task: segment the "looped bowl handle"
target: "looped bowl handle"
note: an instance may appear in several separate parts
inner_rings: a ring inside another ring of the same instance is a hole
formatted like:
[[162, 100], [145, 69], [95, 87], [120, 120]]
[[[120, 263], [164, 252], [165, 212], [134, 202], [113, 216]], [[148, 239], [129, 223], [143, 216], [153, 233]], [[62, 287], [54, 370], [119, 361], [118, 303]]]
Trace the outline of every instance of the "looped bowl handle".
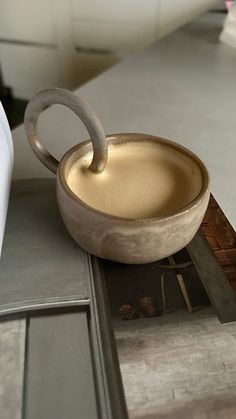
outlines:
[[38, 119], [42, 111], [49, 106], [55, 104], [59, 104], [64, 105], [72, 110], [81, 119], [88, 131], [92, 142], [93, 150], [93, 158], [89, 169], [95, 173], [102, 172], [106, 165], [108, 152], [106, 138], [103, 127], [94, 111], [90, 107], [84, 100], [73, 93], [67, 90], [59, 88], [54, 88], [45, 90], [36, 95], [28, 104], [25, 112], [24, 123], [27, 137], [32, 149], [42, 163], [51, 171], [56, 174], [59, 162], [56, 158], [51, 155], [44, 146], [40, 139], [38, 132]]

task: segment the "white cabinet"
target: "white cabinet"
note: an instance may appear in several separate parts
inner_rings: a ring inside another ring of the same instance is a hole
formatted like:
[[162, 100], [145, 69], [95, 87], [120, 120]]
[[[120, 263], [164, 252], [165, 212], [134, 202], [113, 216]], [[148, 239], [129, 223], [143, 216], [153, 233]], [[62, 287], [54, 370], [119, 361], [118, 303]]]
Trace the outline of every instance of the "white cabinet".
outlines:
[[74, 42], [78, 47], [88, 49], [98, 49], [111, 50], [122, 54], [135, 51], [149, 44], [155, 40], [164, 36], [206, 10], [218, 4], [220, 0], [118, 0], [72, 0], [72, 11]]
[[72, 5], [69, 0], [28, 0], [0, 0], [0, 62], [4, 83], [12, 89], [15, 96], [22, 98], [29, 98], [40, 90], [55, 86], [74, 88], [83, 83], [117, 62], [118, 58], [111, 54], [101, 54], [95, 51], [91, 52], [83, 51], [77, 52], [73, 26]]
[[39, 43], [48, 44], [52, 44], [56, 42], [53, 23], [53, 8], [50, 0], [42, 0], [38, 1], [34, 0], [0, 0], [0, 40], [7, 40]]
[[164, 5], [160, 9], [159, 21], [158, 30], [158, 37], [162, 37], [166, 35], [180, 26], [186, 23], [196, 16], [209, 8], [213, 7], [219, 3], [219, 1], [213, 0], [197, 0], [193, 1], [189, 0], [165, 0], [161, 3]]
[[143, 0], [121, 0], [117, 1], [113, 0], [72, 0], [72, 9], [74, 42], [79, 48], [106, 50], [115, 51], [121, 53], [132, 52], [149, 44], [156, 38], [158, 9], [159, 0], [149, 0], [146, 2]]
[[154, 41], [156, 36], [155, 28], [150, 25], [142, 25], [134, 24], [130, 25], [126, 23], [118, 23], [94, 21], [89, 22], [87, 21], [77, 21], [73, 23], [73, 27], [74, 43], [78, 48], [88, 50], [112, 51], [122, 55], [128, 52], [132, 52], [144, 47]]
[[15, 96], [17, 97], [26, 98], [30, 97], [38, 91], [51, 86], [56, 86], [60, 84], [58, 60], [58, 55], [55, 49], [51, 48], [37, 47], [29, 45], [23, 45], [15, 44], [17, 45], [0, 43], [0, 59], [5, 85], [13, 87]]
[[61, 86], [69, 88], [74, 88], [118, 61], [123, 56], [144, 47], [192, 18], [199, 13], [218, 3], [219, 0], [85, 0], [0, 0], [0, 63], [5, 84], [12, 88], [14, 93], [19, 97], [29, 98], [39, 90], [53, 86]]
[[156, 22], [156, 10], [159, 2], [155, 0], [117, 0], [119, 1], [111, 0], [72, 0], [72, 11], [73, 19], [77, 20], [88, 21], [110, 22], [133, 23], [137, 24], [138, 23], [147, 24], [151, 22]]
[[116, 63], [118, 58], [111, 54], [105, 54], [78, 52], [75, 55], [75, 60], [72, 70], [75, 74], [71, 78], [71, 85], [63, 83], [60, 68], [60, 56], [55, 48], [47, 48], [40, 46], [22, 45], [16, 44], [16, 45], [0, 43], [0, 57], [1, 67], [4, 77], [4, 83], [8, 86], [12, 87], [15, 97], [27, 99], [30, 98], [39, 91], [51, 87], [64, 87], [73, 88], [84, 83], [98, 74]]

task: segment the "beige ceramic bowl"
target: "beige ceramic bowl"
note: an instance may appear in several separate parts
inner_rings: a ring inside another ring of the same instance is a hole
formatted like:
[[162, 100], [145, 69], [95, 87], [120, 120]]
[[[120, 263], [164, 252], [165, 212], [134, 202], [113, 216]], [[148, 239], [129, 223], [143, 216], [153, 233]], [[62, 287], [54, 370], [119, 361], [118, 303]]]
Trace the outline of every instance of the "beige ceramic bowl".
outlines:
[[[25, 124], [26, 132], [33, 150], [43, 163], [57, 175], [57, 196], [60, 213], [69, 232], [78, 244], [90, 253], [102, 258], [124, 263], [140, 264], [156, 261], [175, 253], [187, 245], [195, 235], [203, 219], [209, 200], [209, 175], [204, 165], [198, 157], [185, 148], [173, 142], [154, 136], [142, 134], [117, 134], [106, 137], [97, 118], [94, 124], [94, 115], [90, 108], [76, 96], [69, 92], [59, 89], [54, 89], [43, 92], [35, 97], [28, 106], [25, 117]], [[156, 218], [140, 219], [127, 219], [107, 214], [95, 209], [88, 205], [72, 192], [67, 182], [68, 174], [74, 162], [83, 157], [89, 152], [94, 152], [91, 170], [100, 171], [105, 167], [107, 156], [107, 145], [128, 142], [142, 142], [153, 141], [164, 147], [168, 147], [170, 153], [179, 153], [200, 171], [199, 192], [191, 202], [171, 215]], [[64, 155], [59, 163], [46, 151], [39, 139], [37, 131], [37, 120], [40, 113], [46, 106], [55, 103], [64, 104], [74, 110], [83, 120], [90, 134], [92, 141], [86, 141], [72, 148]]]

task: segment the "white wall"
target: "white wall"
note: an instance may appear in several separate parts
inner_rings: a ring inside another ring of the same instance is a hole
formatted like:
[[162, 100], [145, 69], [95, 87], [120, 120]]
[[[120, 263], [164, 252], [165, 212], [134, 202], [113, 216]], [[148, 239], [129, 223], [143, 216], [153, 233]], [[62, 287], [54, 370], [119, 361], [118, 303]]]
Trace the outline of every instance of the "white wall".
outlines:
[[125, 55], [144, 47], [183, 24], [198, 14], [220, 2], [216, 0], [74, 0], [11, 0], [0, 0], [0, 60], [5, 84], [12, 87], [16, 96], [28, 98], [38, 91], [51, 86], [61, 86], [71, 88], [79, 85], [115, 63]]

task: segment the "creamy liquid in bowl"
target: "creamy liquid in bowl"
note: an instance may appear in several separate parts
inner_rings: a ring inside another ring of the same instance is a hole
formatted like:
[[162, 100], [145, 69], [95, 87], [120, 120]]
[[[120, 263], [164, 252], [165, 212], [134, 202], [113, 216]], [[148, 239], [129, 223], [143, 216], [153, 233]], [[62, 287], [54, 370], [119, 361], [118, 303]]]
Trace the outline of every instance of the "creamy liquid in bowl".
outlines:
[[117, 145], [109, 145], [109, 150], [107, 166], [102, 173], [96, 174], [88, 170], [92, 157], [92, 152], [87, 154], [73, 164], [67, 176], [67, 183], [72, 192], [90, 206], [105, 213], [131, 219], [144, 219], [170, 215], [190, 203], [199, 193], [202, 187], [202, 176], [199, 166], [188, 156], [169, 146], [146, 141], [147, 142], [129, 142]]

